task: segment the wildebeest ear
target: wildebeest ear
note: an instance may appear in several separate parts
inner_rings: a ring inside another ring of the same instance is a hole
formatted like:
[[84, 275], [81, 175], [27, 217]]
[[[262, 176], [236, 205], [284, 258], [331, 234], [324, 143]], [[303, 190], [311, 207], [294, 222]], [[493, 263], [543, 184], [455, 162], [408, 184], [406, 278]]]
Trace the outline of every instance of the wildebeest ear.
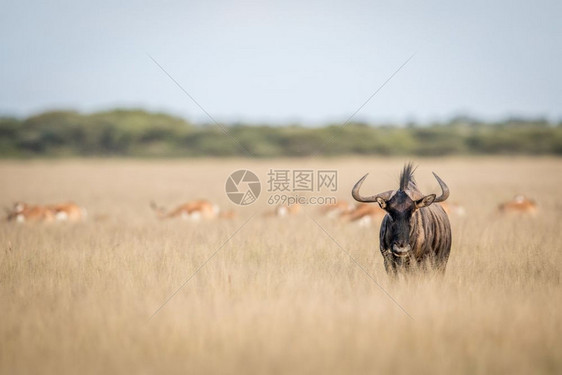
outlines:
[[416, 208], [419, 208], [426, 207], [432, 204], [434, 201], [436, 197], [436, 195], [434, 194], [430, 194], [420, 199], [415, 202]]
[[385, 209], [386, 205], [386, 201], [381, 197], [376, 197], [376, 200], [379, 205], [382, 209]]

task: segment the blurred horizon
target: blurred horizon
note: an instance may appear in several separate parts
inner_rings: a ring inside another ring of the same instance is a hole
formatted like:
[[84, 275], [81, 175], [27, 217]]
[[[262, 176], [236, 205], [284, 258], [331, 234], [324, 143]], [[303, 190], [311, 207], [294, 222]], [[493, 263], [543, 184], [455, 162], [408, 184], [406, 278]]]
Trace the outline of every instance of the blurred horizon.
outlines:
[[[24, 0], [5, 4], [0, 19], [0, 46], [4, 53], [0, 65], [0, 115], [24, 118], [50, 110], [76, 110], [84, 114], [121, 108], [140, 108], [179, 116], [193, 123], [210, 123], [208, 116], [151, 60], [150, 55], [218, 122], [279, 125], [297, 123], [308, 126], [345, 122], [386, 80], [392, 78], [353, 118], [353, 122], [382, 123], [422, 123], [445, 122], [455, 117], [464, 116], [492, 122], [513, 118], [541, 118], [554, 123], [562, 121], [562, 48], [562, 3], [544, 0], [531, 4], [521, 1], [454, 3], [441, 1], [388, 3], [337, 0], [325, 2], [251, 2], [203, 1], [133, 2], [128, 0], [118, 3], [103, 0], [95, 4], [79, 1], [44, 4]], [[412, 60], [395, 73], [412, 56]]]
[[270, 127], [274, 128], [287, 126], [292, 127], [316, 128], [345, 126], [352, 125], [362, 125], [372, 127], [412, 127], [422, 127], [457, 123], [486, 125], [491, 127], [495, 124], [517, 123], [534, 124], [546, 124], [557, 127], [562, 125], [562, 117], [554, 119], [539, 115], [512, 115], [498, 116], [493, 119], [461, 112], [442, 117], [438, 119], [431, 119], [419, 120], [413, 117], [401, 120], [364, 119], [359, 116], [349, 116], [341, 121], [334, 121], [310, 122], [294, 120], [276, 121], [269, 122], [256, 120], [254, 121], [232, 120], [214, 122], [212, 117], [204, 116], [194, 120], [180, 113], [164, 110], [155, 110], [138, 106], [127, 107], [123, 106], [115, 106], [91, 110], [80, 110], [76, 108], [48, 108], [44, 110], [34, 111], [28, 114], [13, 114], [0, 112], [0, 120], [9, 120], [14, 119], [21, 122], [53, 114], [76, 114], [80, 116], [93, 116], [101, 114], [124, 113], [143, 113], [147, 115], [161, 115], [182, 120], [190, 126], [217, 126], [234, 127], [238, 126], [257, 127]]
[[273, 126], [266, 124], [233, 123], [226, 126], [214, 123], [196, 124], [163, 112], [150, 112], [140, 109], [116, 109], [85, 114], [72, 111], [59, 111], [47, 112], [22, 119], [0, 117], [0, 157], [61, 157], [84, 156], [181, 157], [217, 156], [222, 157], [248, 156], [269, 158], [293, 156], [297, 157], [359, 155], [378, 155], [382, 156], [403, 155], [436, 156], [461, 155], [562, 155], [562, 122], [553, 123], [543, 119], [514, 118], [492, 123], [466, 117], [453, 118], [446, 122], [419, 124], [411, 122], [403, 124], [381, 123], [377, 124], [353, 121], [345, 125], [339, 123], [310, 128], [299, 123], [288, 126]]

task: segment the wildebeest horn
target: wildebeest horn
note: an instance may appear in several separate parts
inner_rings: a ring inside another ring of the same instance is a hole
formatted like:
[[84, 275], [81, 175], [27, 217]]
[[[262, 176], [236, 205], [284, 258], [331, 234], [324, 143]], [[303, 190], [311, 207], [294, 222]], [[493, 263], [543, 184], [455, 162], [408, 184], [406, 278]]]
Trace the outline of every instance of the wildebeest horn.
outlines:
[[352, 195], [353, 197], [356, 201], [368, 203], [369, 202], [376, 202], [376, 199], [379, 197], [383, 198], [385, 201], [389, 199], [393, 191], [388, 191], [372, 196], [366, 197], [362, 197], [359, 192], [361, 186], [364, 181], [368, 175], [369, 174], [366, 174], [356, 183], [352, 190]]
[[433, 201], [436, 202], [441, 202], [446, 200], [449, 196], [449, 191], [448, 187], [442, 179], [434, 172], [432, 172], [439, 184], [442, 191], [442, 194]]

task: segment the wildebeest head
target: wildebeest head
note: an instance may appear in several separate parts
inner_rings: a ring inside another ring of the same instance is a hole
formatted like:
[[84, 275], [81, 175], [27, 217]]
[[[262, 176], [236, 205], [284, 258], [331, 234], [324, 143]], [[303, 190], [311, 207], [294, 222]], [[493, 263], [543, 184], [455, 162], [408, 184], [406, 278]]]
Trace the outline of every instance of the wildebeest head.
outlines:
[[359, 192], [361, 186], [368, 174], [362, 177], [355, 185], [352, 191], [352, 195], [354, 199], [360, 202], [377, 202], [387, 213], [387, 220], [389, 220], [389, 229], [385, 234], [389, 243], [391, 244], [391, 250], [395, 256], [405, 256], [411, 251], [410, 238], [412, 225], [411, 221], [416, 210], [429, 206], [434, 203], [445, 201], [449, 195], [449, 190], [446, 184], [434, 173], [443, 193], [438, 197], [434, 194], [424, 195], [420, 193], [415, 184], [413, 177], [414, 168], [412, 164], [407, 164], [402, 171], [400, 178], [400, 186], [398, 190], [392, 190], [366, 197], [361, 196]]

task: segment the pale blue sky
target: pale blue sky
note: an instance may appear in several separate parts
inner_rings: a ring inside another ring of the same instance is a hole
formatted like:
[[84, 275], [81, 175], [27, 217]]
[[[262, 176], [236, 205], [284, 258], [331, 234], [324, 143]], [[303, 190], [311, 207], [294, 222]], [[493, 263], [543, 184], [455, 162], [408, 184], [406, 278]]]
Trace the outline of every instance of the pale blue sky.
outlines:
[[269, 121], [279, 123], [294, 121], [314, 123], [345, 121], [411, 54], [416, 56], [355, 117], [361, 120], [393, 121], [446, 119], [456, 114], [470, 114], [489, 119], [518, 115], [547, 117], [553, 120], [562, 120], [562, 1], [385, 1], [130, 1], [19, 1], [3, 2], [0, 17], [0, 113], [23, 116], [47, 109], [66, 108], [90, 111], [115, 107], [141, 107], [172, 112], [196, 121], [209, 121], [206, 117], [146, 55], [152, 56], [218, 121]]

